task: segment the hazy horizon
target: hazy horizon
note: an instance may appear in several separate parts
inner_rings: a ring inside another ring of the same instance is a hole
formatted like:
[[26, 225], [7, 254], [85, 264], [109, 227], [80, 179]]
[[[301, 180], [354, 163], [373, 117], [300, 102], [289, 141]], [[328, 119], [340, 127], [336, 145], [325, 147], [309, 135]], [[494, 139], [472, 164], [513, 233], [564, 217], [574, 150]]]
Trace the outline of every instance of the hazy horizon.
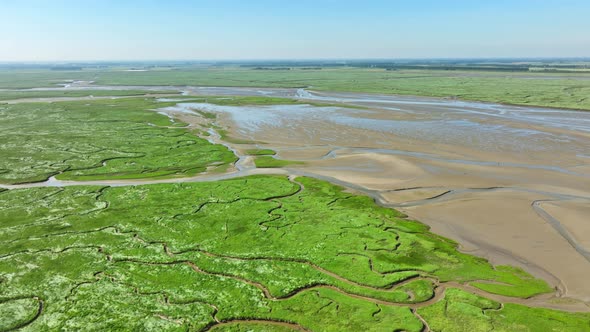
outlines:
[[420, 59], [585, 58], [590, 56], [590, 21], [585, 18], [590, 8], [588, 1], [571, 0], [559, 1], [503, 0], [485, 4], [461, 0], [444, 2], [425, 0], [408, 3], [369, 0], [358, 4], [352, 1], [303, 1], [279, 3], [275, 1], [173, 1], [52, 1], [30, 0], [16, 1], [0, 0], [0, 8], [5, 17], [0, 23], [1, 34], [0, 62], [133, 61], [244, 61], [267, 60], [342, 60]]
[[354, 64], [353, 63], [366, 61], [378, 63], [399, 62], [417, 63], [424, 62], [440, 63], [456, 61], [475, 62], [494, 62], [533, 61], [552, 61], [556, 60], [571, 61], [590, 61], [590, 57], [582, 56], [578, 57], [483, 57], [463, 58], [459, 57], [449, 58], [430, 58], [426, 57], [422, 58], [307, 58], [303, 59], [293, 58], [263, 58], [241, 59], [222, 58], [220, 59], [189, 59], [174, 58], [166, 59], [107, 59], [103, 60], [89, 59], [80, 60], [75, 59], [65, 60], [0, 60], [0, 64], [87, 64], [113, 63], [122, 64], [137, 64], [141, 63], [152, 64], [162, 63], [163, 64], [186, 63], [199, 64], [211, 64], [218, 63], [237, 64], [256, 63], [267, 64], [276, 62], [278, 64], [282, 63], [289, 64], [290, 62], [297, 63], [306, 63], [323, 62], [332, 64], [338, 62]]

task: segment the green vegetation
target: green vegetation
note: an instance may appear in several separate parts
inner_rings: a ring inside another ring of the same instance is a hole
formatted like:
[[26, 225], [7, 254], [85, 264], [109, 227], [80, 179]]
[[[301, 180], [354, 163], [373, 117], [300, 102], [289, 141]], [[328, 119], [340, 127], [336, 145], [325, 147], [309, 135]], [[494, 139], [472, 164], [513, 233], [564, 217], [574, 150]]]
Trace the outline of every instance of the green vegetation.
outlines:
[[38, 299], [24, 297], [22, 298], [0, 299], [0, 331], [7, 331], [19, 328], [25, 322], [34, 320], [39, 311], [40, 303]]
[[567, 313], [541, 308], [531, 308], [515, 304], [501, 304], [461, 290], [448, 288], [444, 299], [431, 306], [419, 309], [419, 314], [426, 320], [433, 331], [448, 331], [483, 332], [492, 331], [507, 332], [564, 331], [590, 331], [590, 318], [588, 314]]
[[199, 110], [195, 110], [195, 112], [202, 116], [204, 118], [212, 120], [217, 118], [215, 117], [217, 117], [215, 113], [208, 112]]
[[177, 72], [160, 71], [156, 72], [144, 72], [123, 76], [117, 73], [104, 72], [100, 74], [97, 83], [120, 85], [160, 85], [185, 83], [189, 85], [222, 86], [295, 87], [310, 87], [315, 90], [358, 92], [457, 98], [461, 99], [515, 104], [590, 110], [590, 80], [579, 80], [563, 78], [564, 73], [554, 79], [542, 79], [538, 76], [552, 74], [519, 73], [519, 76], [507, 76], [507, 74], [486, 73], [473, 75], [471, 71], [446, 73], [442, 71], [420, 70], [389, 71], [382, 69], [368, 69], [346, 68], [315, 70], [261, 71], [239, 68], [223, 68], [221, 69], [206, 69]]
[[242, 322], [232, 322], [222, 325], [218, 325], [210, 330], [217, 332], [250, 332], [254, 331], [267, 332], [292, 332], [297, 330], [298, 328], [284, 325], [278, 325], [281, 323], [265, 322], [258, 322], [254, 323]]
[[532, 308], [516, 304], [507, 303], [503, 305], [503, 310], [490, 312], [494, 327], [499, 331], [504, 331], [508, 332], [517, 331], [524, 331], [528, 332], [541, 331], [590, 331], [590, 318], [588, 314], [572, 313], [568, 313], [540, 308]]
[[[368, 197], [350, 194], [329, 183], [309, 178], [288, 179], [274, 176], [252, 176], [244, 178], [208, 183], [185, 183], [122, 187], [90, 187], [42, 188], [11, 190], [0, 193], [0, 272], [1, 310], [19, 310], [5, 326], [25, 325], [24, 330], [75, 330], [91, 328], [98, 330], [202, 330], [223, 322], [234, 323], [220, 326], [221, 330], [233, 330], [247, 326], [283, 330], [290, 325], [324, 331], [373, 331], [392, 330], [421, 331], [422, 323], [409, 309], [434, 296], [435, 280], [453, 276], [462, 281], [480, 280], [517, 285], [519, 289], [529, 287], [519, 295], [546, 292], [546, 285], [525, 284], [532, 279], [529, 275], [499, 273], [485, 260], [457, 252], [455, 243], [430, 233], [423, 224], [402, 218], [396, 211], [379, 207]], [[479, 326], [483, 308], [498, 308], [498, 304], [466, 293], [458, 301], [455, 290], [447, 289], [445, 299], [418, 310], [432, 326], [445, 326], [459, 314], [467, 326]], [[483, 310], [499, 326], [519, 328], [523, 314], [530, 312], [540, 318], [560, 318], [553, 326], [586, 329], [581, 322], [590, 316], [508, 305], [496, 314]], [[446, 302], [460, 302], [456, 311], [439, 311]], [[39, 300], [43, 302], [42, 313], [36, 317]], [[467, 269], [473, 272], [468, 280], [461, 274]], [[465, 301], [479, 310], [459, 305]]]
[[277, 153], [273, 150], [269, 149], [248, 149], [250, 150], [246, 150], [246, 154], [254, 156], [271, 156], [276, 154]]
[[225, 147], [211, 144], [193, 135], [186, 129], [182, 128], [185, 124], [171, 121], [168, 117], [148, 110], [170, 105], [156, 102], [152, 99], [129, 98], [128, 99], [73, 102], [20, 104], [0, 106], [0, 147], [3, 157], [0, 161], [0, 183], [17, 183], [42, 181], [55, 174], [60, 179], [74, 180], [172, 177], [193, 175], [205, 170], [208, 166], [226, 164], [235, 161], [235, 156]]
[[217, 96], [197, 97], [192, 96], [183, 98], [188, 102], [203, 103], [208, 103], [225, 106], [247, 106], [254, 105], [258, 106], [271, 105], [278, 105], [297, 104], [301, 103], [293, 99], [286, 98], [268, 97], [246, 96]]
[[[323, 68], [280, 70], [256, 70], [248, 68], [226, 66], [224, 67], [186, 68], [182, 70], [156, 70], [141, 72], [130, 72], [107, 70], [61, 71], [0, 71], [0, 88], [15, 88], [49, 86], [69, 80], [94, 80], [95, 84], [112, 85], [153, 85], [233, 86], [252, 87], [286, 87], [290, 88], [309, 87], [316, 90], [360, 92], [458, 98], [460, 99], [517, 104], [590, 110], [590, 81], [585, 73], [509, 72], [488, 70], [483, 71], [458, 69], [451, 71], [424, 69], [389, 70], [376, 68], [327, 67]], [[268, 98], [268, 103], [278, 103]]]
[[[224, 106], [262, 106], [281, 105], [304, 104], [321, 107], [328, 107], [332, 106], [359, 109], [366, 109], [366, 107], [334, 103], [316, 102], [302, 102], [291, 98], [271, 97], [247, 96], [209, 96], [205, 97], [183, 96], [184, 97], [172, 98], [184, 102], [205, 103], [209, 103]], [[196, 111], [200, 114], [210, 119], [214, 119], [216, 117], [211, 117], [213, 113], [208, 112]], [[206, 115], [207, 112], [210, 115]]]
[[[491, 293], [502, 294], [515, 297], [527, 297], [535, 295], [538, 291], [538, 289], [546, 289], [547, 292], [551, 292], [543, 280], [535, 279], [531, 278], [525, 271], [519, 268], [510, 266], [496, 266], [496, 270], [498, 274], [502, 274], [506, 280], [511, 280], [510, 285], [516, 285], [524, 280], [524, 283], [518, 287], [518, 289], [509, 285], [493, 283], [477, 282], [472, 283], [471, 285]], [[526, 293], [528, 289], [530, 293]]]
[[254, 162], [255, 162], [256, 167], [261, 168], [278, 168], [296, 165], [301, 165], [305, 162], [298, 161], [278, 159], [272, 156], [268, 155], [262, 155], [255, 158]]
[[254, 144], [261, 143], [256, 141], [240, 139], [230, 136], [227, 129], [225, 129], [214, 125], [212, 126], [220, 136], [221, 139], [226, 142], [236, 144]]
[[112, 97], [121, 96], [137, 96], [151, 94], [178, 94], [178, 92], [170, 91], [158, 91], [136, 90], [65, 90], [63, 91], [0, 91], [0, 101], [7, 100], [25, 99], [32, 98], [52, 98], [75, 97], [86, 97], [91, 96], [95, 97], [114, 96]]
[[63, 84], [71, 82], [73, 80], [79, 80], [92, 81], [95, 74], [93, 71], [78, 72], [66, 71], [54, 71], [38, 69], [21, 70], [15, 69], [17, 70], [0, 70], [0, 88], [7, 89], [19, 89], [41, 87], [59, 87], [59, 84]]
[[[26, 331], [98, 330], [203, 331], [288, 331], [305, 329], [317, 331], [380, 331], [387, 330], [424, 331], [423, 317], [433, 331], [590, 331], [590, 314], [569, 313], [493, 301], [480, 296], [493, 293], [521, 299], [553, 291], [546, 283], [514, 267], [490, 265], [486, 260], [458, 252], [456, 243], [429, 232], [428, 227], [394, 210], [380, 207], [369, 197], [352, 194], [327, 182], [305, 177], [251, 176], [222, 181], [109, 187], [101, 186], [43, 187], [24, 189], [0, 190], [0, 331], [19, 329]], [[108, 179], [189, 176], [213, 166], [221, 172], [237, 158], [226, 148], [196, 137], [185, 125], [152, 110], [175, 104], [158, 102], [151, 98], [129, 98], [113, 100], [0, 105], [1, 144], [0, 181], [7, 183], [41, 181], [54, 174], [63, 179]], [[257, 167], [280, 167], [298, 163], [273, 158], [274, 150], [252, 149]], [[265, 103], [236, 96], [230, 102]], [[203, 119], [214, 120], [214, 114], [201, 112]], [[223, 128], [214, 127], [226, 139]]]
[[494, 329], [489, 313], [493, 310], [500, 310], [501, 304], [458, 289], [450, 288], [446, 290], [445, 298], [433, 305], [424, 308], [420, 308], [418, 312], [429, 324], [430, 328], [435, 331], [463, 331], [467, 332], [484, 331], [489, 331]]

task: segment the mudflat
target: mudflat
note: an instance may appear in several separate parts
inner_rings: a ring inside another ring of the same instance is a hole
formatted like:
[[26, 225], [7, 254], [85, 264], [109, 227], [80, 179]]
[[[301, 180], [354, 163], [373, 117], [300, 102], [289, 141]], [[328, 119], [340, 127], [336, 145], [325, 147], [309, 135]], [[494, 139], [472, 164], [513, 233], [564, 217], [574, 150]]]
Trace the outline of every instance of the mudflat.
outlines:
[[546, 279], [566, 296], [590, 302], [590, 292], [585, 278], [590, 272], [589, 256], [583, 251], [589, 246], [583, 239], [588, 232], [588, 205], [590, 201], [590, 144], [590, 113], [575, 111], [522, 107], [451, 100], [341, 93], [316, 93], [305, 90], [208, 88], [212, 91], [192, 90], [196, 93], [270, 95], [295, 98], [312, 103], [331, 103], [326, 108], [319, 105], [280, 105], [249, 107], [223, 106], [202, 103], [181, 105], [169, 112], [197, 109], [218, 113], [218, 124], [229, 129], [232, 137], [259, 142], [248, 147], [272, 148], [278, 152], [277, 158], [305, 161], [304, 165], [293, 168], [293, 172], [326, 178], [372, 195], [384, 205], [394, 207], [433, 227], [433, 231], [458, 241], [464, 250], [487, 258], [497, 264], [513, 264]]
[[[383, 205], [393, 207], [431, 226], [435, 232], [457, 241], [464, 251], [488, 258], [492, 263], [516, 265], [546, 280], [564, 296], [590, 302], [590, 294], [585, 277], [590, 271], [590, 255], [588, 251], [588, 206], [590, 199], [590, 112], [550, 109], [416, 97], [309, 91], [304, 89], [165, 87], [149, 87], [158, 90], [168, 89], [182, 91], [187, 101], [157, 111], [180, 119], [195, 128], [203, 127], [203, 117], [194, 111], [216, 113], [215, 124], [228, 132], [235, 142], [224, 141], [213, 130], [208, 140], [226, 145], [240, 157], [233, 171], [223, 174], [191, 177], [181, 180], [89, 181], [84, 183], [115, 185], [211, 180], [254, 174], [299, 174], [325, 179], [371, 196]], [[229, 106], [189, 101], [194, 96], [258, 96], [297, 99], [299, 104], [243, 106]], [[277, 152], [276, 158], [306, 162], [286, 170], [255, 168], [246, 150], [269, 147]], [[24, 186], [74, 185], [78, 183], [51, 179], [46, 183], [37, 183]], [[147, 87], [121, 87], [117, 89], [143, 89]]]

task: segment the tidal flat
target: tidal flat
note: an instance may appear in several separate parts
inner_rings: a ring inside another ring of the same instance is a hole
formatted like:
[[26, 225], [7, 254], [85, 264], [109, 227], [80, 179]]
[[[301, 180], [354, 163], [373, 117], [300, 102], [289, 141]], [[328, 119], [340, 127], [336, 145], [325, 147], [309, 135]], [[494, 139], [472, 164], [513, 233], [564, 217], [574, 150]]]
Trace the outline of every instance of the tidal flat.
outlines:
[[[435, 231], [459, 242], [464, 250], [478, 254], [498, 263], [516, 265], [547, 280], [565, 294], [587, 302], [590, 298], [585, 280], [579, 276], [590, 273], [589, 256], [579, 240], [585, 232], [585, 226], [565, 227], [557, 218], [549, 217], [535, 201], [547, 201], [554, 205], [566, 204], [570, 215], [583, 215], [589, 199], [590, 175], [588, 168], [590, 113], [576, 111], [518, 107], [494, 104], [375, 95], [276, 90], [276, 94], [291, 95], [304, 104], [251, 106], [203, 103], [180, 103], [167, 110], [186, 113], [195, 108], [218, 114], [217, 124], [231, 129], [229, 135], [244, 140], [265, 142], [254, 147], [277, 150], [276, 158], [302, 161], [306, 164], [292, 169], [298, 174], [320, 176], [369, 194], [385, 205], [399, 209], [433, 227]], [[425, 190], [440, 191], [417, 200], [388, 199], [392, 193], [408, 193]], [[563, 264], [563, 257], [567, 257], [573, 264]], [[238, 88], [241, 93], [257, 91]], [[183, 114], [185, 120], [190, 122], [190, 116]], [[229, 95], [230, 88], [222, 88]], [[326, 107], [317, 102], [329, 103]]]
[[[0, 321], [0, 330], [76, 330], [86, 327], [114, 330], [305, 330], [324, 331], [396, 329], [410, 331], [483, 331], [590, 330], [585, 273], [588, 265], [580, 238], [580, 217], [563, 217], [564, 209], [582, 212], [588, 198], [589, 177], [584, 113], [541, 109], [519, 109], [507, 106], [354, 94], [319, 93], [301, 89], [208, 89], [218, 96], [206, 95], [205, 89], [182, 87], [183, 96], [161, 99], [148, 96], [106, 100], [76, 100], [48, 103], [0, 104], [4, 153], [0, 199], [0, 312], [12, 313]], [[534, 123], [522, 116], [561, 120]], [[571, 234], [570, 242], [560, 231], [561, 226]], [[507, 147], [498, 152], [492, 139]], [[550, 222], [541, 211], [550, 214], [557, 224]]]

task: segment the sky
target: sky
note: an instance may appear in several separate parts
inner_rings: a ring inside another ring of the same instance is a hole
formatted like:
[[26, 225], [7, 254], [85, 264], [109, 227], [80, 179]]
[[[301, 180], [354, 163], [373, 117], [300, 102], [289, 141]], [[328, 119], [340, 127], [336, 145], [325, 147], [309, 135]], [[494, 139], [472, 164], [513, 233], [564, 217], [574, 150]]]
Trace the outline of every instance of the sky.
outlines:
[[212, 1], [192, 0], [0, 0], [0, 61], [173, 60], [314, 59], [350, 59], [536, 57], [590, 57], [590, 0], [438, 0], [390, 1], [370, 0], [355, 1], [343, 0], [216, 0]]

